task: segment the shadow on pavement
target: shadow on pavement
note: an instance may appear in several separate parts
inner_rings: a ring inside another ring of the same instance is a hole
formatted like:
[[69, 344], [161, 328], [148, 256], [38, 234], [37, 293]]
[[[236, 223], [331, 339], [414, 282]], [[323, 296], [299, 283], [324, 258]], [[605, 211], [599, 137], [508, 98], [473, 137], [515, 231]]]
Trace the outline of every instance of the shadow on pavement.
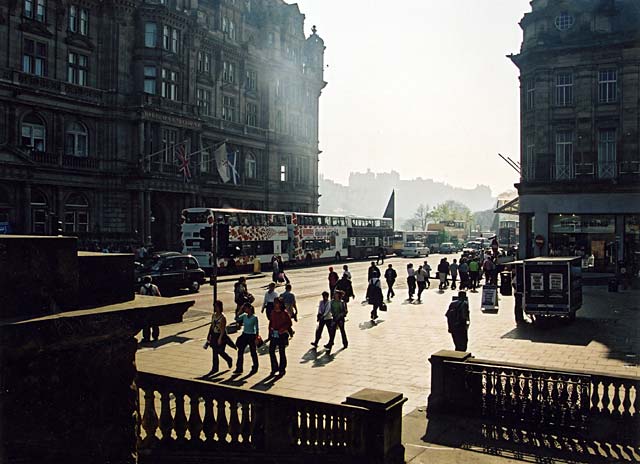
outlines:
[[547, 320], [538, 320], [535, 324], [531, 323], [520, 325], [502, 336], [503, 339], [519, 339], [528, 340], [535, 343], [567, 344], [571, 345], [586, 346], [595, 339], [599, 328], [595, 320], [577, 318], [571, 325], [567, 321], [556, 318], [550, 318]]
[[269, 375], [251, 387], [249, 388], [253, 390], [263, 391], [267, 391], [271, 389], [279, 379], [283, 377]]
[[157, 341], [147, 342], [144, 343], [139, 341], [138, 348], [158, 348], [170, 344], [175, 343], [182, 344], [187, 342], [193, 340], [192, 338], [177, 336], [179, 335], [172, 335], [167, 337], [161, 338]]
[[495, 456], [520, 460], [528, 462], [567, 463], [633, 462], [640, 460], [640, 448], [636, 445], [610, 443], [584, 438], [577, 433], [572, 436], [565, 436], [538, 430], [527, 430], [523, 428], [505, 426], [476, 419], [436, 415], [432, 415], [427, 422], [425, 434], [421, 438], [422, 444], [430, 443]]
[[375, 321], [370, 320], [363, 322], [362, 321], [359, 325], [359, 329], [361, 330], [365, 330], [373, 328], [385, 322], [386, 321], [382, 320], [379, 319]]

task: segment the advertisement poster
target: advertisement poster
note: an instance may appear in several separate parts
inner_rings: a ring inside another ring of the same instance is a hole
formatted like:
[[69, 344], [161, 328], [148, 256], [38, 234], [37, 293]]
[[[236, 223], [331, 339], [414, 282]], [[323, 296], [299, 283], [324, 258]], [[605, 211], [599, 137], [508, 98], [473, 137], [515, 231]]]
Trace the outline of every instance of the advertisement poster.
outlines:
[[497, 310], [498, 308], [497, 286], [493, 285], [485, 285], [482, 290], [481, 307], [483, 309], [493, 310]]
[[543, 292], [544, 290], [544, 286], [543, 273], [532, 273], [530, 274], [531, 284], [531, 292]]
[[563, 289], [563, 274], [559, 273], [550, 273], [549, 276], [549, 290], [552, 291], [561, 292]]

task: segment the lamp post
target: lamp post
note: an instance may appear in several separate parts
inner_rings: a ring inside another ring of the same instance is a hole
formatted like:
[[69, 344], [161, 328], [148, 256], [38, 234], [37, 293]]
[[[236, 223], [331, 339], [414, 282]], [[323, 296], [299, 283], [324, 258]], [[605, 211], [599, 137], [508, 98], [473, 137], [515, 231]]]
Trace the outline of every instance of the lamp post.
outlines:
[[213, 306], [215, 309], [215, 303], [217, 299], [217, 243], [218, 225], [218, 221], [214, 214], [214, 221], [213, 219], [211, 238], [212, 262], [211, 284], [213, 287]]

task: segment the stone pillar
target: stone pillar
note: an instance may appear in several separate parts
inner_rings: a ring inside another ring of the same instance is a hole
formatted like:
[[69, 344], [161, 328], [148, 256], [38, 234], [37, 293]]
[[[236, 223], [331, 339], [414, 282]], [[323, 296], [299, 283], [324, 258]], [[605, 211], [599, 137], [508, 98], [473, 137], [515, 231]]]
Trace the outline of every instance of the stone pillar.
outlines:
[[544, 212], [537, 212], [535, 216], [533, 236], [534, 234], [534, 240], [536, 236], [541, 235], [545, 239], [543, 247], [534, 246], [534, 257], [543, 256], [548, 256], [549, 252], [549, 234], [548, 213]]
[[451, 413], [465, 408], [464, 399], [468, 397], [465, 392], [464, 370], [449, 369], [444, 361], [453, 361], [464, 362], [473, 357], [472, 353], [448, 350], [440, 350], [429, 358], [431, 365], [431, 390], [428, 400], [427, 414], [430, 415], [436, 413]]
[[374, 464], [399, 464], [404, 463], [404, 455], [405, 449], [401, 442], [402, 432], [402, 405], [408, 400], [400, 393], [371, 389], [363, 389], [358, 392], [349, 396], [343, 404], [367, 408], [370, 413], [365, 424], [363, 424], [366, 455], [366, 462]]
[[32, 231], [32, 224], [31, 201], [31, 186], [29, 182], [26, 182], [23, 187], [23, 200], [21, 206], [21, 214], [23, 214], [23, 223], [24, 227], [21, 232], [24, 234], [30, 234]]
[[519, 243], [518, 258], [521, 259], [529, 258], [531, 254], [532, 239], [531, 236], [531, 214], [521, 213], [519, 215]]
[[[624, 238], [625, 226], [624, 215], [616, 215], [615, 220], [615, 230], [616, 250], [617, 256], [615, 257], [618, 262], [624, 259]], [[616, 265], [616, 269], [618, 269], [617, 264]]]
[[144, 241], [145, 245], [149, 245], [151, 238], [151, 194], [149, 191], [145, 191], [143, 195], [144, 195], [143, 210], [144, 232]]

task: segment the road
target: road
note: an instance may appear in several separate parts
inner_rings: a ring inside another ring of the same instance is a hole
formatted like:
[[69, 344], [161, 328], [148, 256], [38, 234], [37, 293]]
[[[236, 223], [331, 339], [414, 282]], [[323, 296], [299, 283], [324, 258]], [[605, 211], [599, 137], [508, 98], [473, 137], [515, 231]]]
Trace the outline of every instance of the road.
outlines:
[[[453, 349], [444, 314], [455, 291], [438, 292], [435, 280], [423, 296], [423, 304], [409, 304], [406, 300], [406, 263], [413, 262], [415, 267], [425, 259], [394, 258], [385, 261], [382, 271], [391, 262], [398, 273], [397, 296], [374, 325], [369, 319], [370, 307], [360, 303], [365, 294], [369, 262], [348, 262], [353, 278], [356, 301], [350, 304], [347, 325], [349, 348], [343, 350], [337, 336], [334, 352], [329, 356], [323, 348], [316, 350], [310, 346], [316, 325], [315, 315], [321, 292], [328, 288], [328, 265], [287, 270], [300, 311], [296, 332], [287, 351], [289, 363], [286, 376], [275, 381], [265, 380], [270, 369], [268, 354], [261, 353], [259, 371], [256, 375], [235, 377], [228, 370], [213, 378], [214, 382], [322, 401], [341, 402], [350, 394], [366, 387], [402, 392], [409, 400], [405, 406], [405, 413], [425, 405], [430, 386], [429, 355], [441, 349]], [[638, 360], [640, 349], [640, 292], [611, 294], [601, 287], [585, 288], [585, 303], [575, 323], [555, 322], [541, 326], [526, 325], [518, 328], [514, 325], [512, 297], [500, 296], [500, 311], [496, 314], [480, 312], [480, 292], [470, 294], [471, 320], [468, 349], [475, 357], [557, 368], [585, 369], [624, 375], [639, 375]], [[138, 369], [187, 378], [196, 378], [208, 372], [211, 366], [211, 351], [202, 348], [211, 314], [212, 296], [211, 286], [203, 286], [199, 294], [183, 294], [172, 298], [194, 299], [196, 303], [185, 315], [183, 323], [162, 327], [160, 340], [153, 345], [140, 348], [137, 358]], [[219, 284], [219, 294], [228, 317], [233, 313], [233, 281]], [[259, 308], [271, 274], [266, 277], [248, 280], [249, 291], [255, 295]], [[434, 270], [441, 255], [432, 255], [427, 259]], [[266, 333], [266, 318], [263, 314], [260, 319], [262, 333]], [[321, 346], [328, 340], [324, 333]], [[448, 255], [450, 261], [458, 255]], [[335, 270], [341, 274], [341, 264]]]

